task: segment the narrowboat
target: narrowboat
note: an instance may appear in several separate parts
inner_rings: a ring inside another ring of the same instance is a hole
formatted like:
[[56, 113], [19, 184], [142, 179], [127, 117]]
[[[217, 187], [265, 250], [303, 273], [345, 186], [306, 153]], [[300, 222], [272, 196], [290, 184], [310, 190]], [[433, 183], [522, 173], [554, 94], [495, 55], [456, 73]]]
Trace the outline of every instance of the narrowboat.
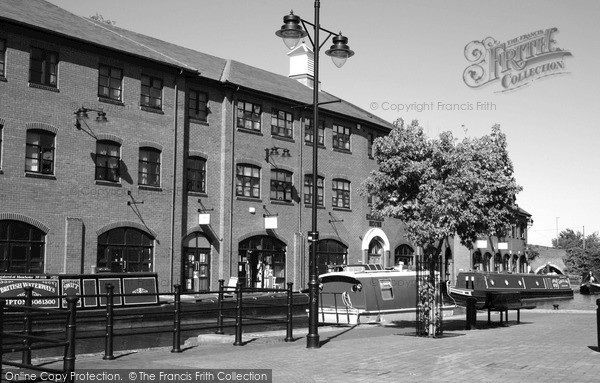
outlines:
[[476, 298], [476, 303], [477, 309], [481, 309], [485, 307], [487, 298], [490, 293], [517, 293], [521, 300], [534, 300], [552, 298], [573, 298], [573, 291], [568, 276], [559, 274], [535, 274], [513, 273], [500, 273], [478, 272], [459, 272], [457, 276], [455, 287], [448, 286], [448, 292], [458, 305], [465, 306], [468, 298]]
[[[343, 270], [329, 272], [319, 276], [320, 284], [319, 323], [348, 324], [381, 323], [402, 320], [416, 320], [417, 292], [417, 271], [397, 270], [383, 270], [380, 265], [368, 265], [362, 264], [344, 266]], [[455, 306], [443, 307], [444, 315], [451, 315]]]
[[600, 271], [590, 271], [583, 274], [580, 286], [580, 293], [585, 295], [594, 294], [600, 294]]

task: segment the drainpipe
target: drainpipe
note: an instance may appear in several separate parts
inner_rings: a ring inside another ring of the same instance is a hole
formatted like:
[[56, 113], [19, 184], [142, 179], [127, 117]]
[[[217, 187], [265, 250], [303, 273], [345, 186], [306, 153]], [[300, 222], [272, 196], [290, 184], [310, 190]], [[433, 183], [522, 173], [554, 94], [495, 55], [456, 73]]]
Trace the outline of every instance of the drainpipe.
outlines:
[[170, 280], [169, 286], [173, 285], [174, 277], [174, 265], [175, 251], [174, 247], [175, 237], [176, 202], [177, 190], [177, 156], [178, 134], [178, 80], [183, 74], [183, 69], [181, 69], [179, 74], [175, 78], [175, 83], [174, 120], [173, 124], [174, 126], [173, 161], [173, 171], [172, 194], [171, 224], [171, 235], [170, 242], [171, 240], [170, 263]]
[[[229, 239], [229, 251], [230, 255], [229, 268], [229, 273], [230, 277], [233, 276], [233, 271], [236, 270], [235, 276], [237, 277], [237, 269], [238, 271], [237, 258], [234, 263], [233, 244], [233, 228], [234, 210], [235, 188], [236, 176], [235, 172], [236, 168], [235, 159], [235, 153], [236, 123], [237, 106], [239, 86], [232, 90], [231, 100], [232, 116], [232, 131], [231, 154], [231, 181], [230, 216]], [[235, 262], [235, 268], [233, 267]]]

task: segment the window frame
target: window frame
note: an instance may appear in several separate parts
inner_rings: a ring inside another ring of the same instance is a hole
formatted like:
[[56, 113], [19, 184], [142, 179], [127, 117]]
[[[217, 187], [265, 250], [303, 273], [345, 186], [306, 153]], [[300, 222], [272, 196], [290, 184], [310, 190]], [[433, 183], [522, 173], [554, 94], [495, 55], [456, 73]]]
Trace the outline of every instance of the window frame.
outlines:
[[[125, 226], [126, 227], [118, 227], [103, 233], [98, 236], [97, 243], [96, 266], [100, 268], [110, 268], [111, 272], [123, 273], [128, 272], [152, 272], [154, 263], [154, 244], [155, 239], [149, 234], [137, 228]], [[139, 242], [133, 241], [131, 237], [135, 235], [139, 237]], [[131, 268], [131, 265], [142, 265], [136, 270]], [[138, 257], [138, 259], [132, 259], [132, 255]], [[117, 240], [113, 239], [117, 233]], [[121, 258], [117, 259], [120, 253]], [[114, 266], [120, 269], [113, 269]], [[129, 234], [131, 232], [136, 234]]]
[[[261, 132], [261, 127], [262, 123], [261, 119], [262, 113], [262, 105], [251, 102], [242, 100], [238, 100], [236, 108], [236, 127], [248, 131]], [[250, 129], [246, 126], [250, 122]], [[249, 106], [250, 110], [246, 110]]]
[[[207, 121], [209, 96], [208, 92], [201, 91], [196, 89], [190, 89], [188, 96], [188, 115], [190, 119], [198, 120], [205, 122]], [[203, 95], [205, 99], [201, 101], [199, 95]], [[193, 94], [196, 98], [191, 98]]]
[[[123, 69], [118, 67], [102, 64], [100, 63], [98, 73], [98, 97], [111, 100], [122, 102], [123, 98]], [[102, 71], [103, 67], [109, 70], [107, 76], [103, 76]], [[114, 69], [120, 71], [120, 77], [113, 76]], [[118, 80], [119, 84], [118, 88], [114, 87], [113, 80]], [[114, 90], [118, 90], [118, 97], [113, 97], [112, 95]], [[107, 85], [101, 85], [101, 82], [104, 77], [106, 79]], [[101, 88], [107, 89], [107, 95], [101, 93]]]
[[[245, 163], [236, 164], [236, 197], [243, 197], [260, 199], [261, 169], [259, 166]], [[249, 170], [251, 174], [245, 174]], [[240, 174], [240, 168], [242, 171]]]
[[[23, 273], [44, 274], [45, 261], [46, 233], [34, 226], [22, 221], [14, 220], [0, 220], [0, 226], [6, 225], [6, 231], [1, 231], [7, 235], [0, 234], [0, 272], [9, 273]], [[25, 251], [25, 257], [24, 262], [25, 266], [25, 270], [13, 269], [13, 263], [15, 262], [13, 249], [19, 248]], [[16, 238], [12, 237], [14, 225], [20, 225], [28, 230], [27, 239], [23, 238]], [[39, 256], [36, 261], [32, 262], [32, 256], [34, 247], [37, 251]], [[32, 268], [34, 262], [36, 266]]]
[[5, 78], [6, 76], [6, 60], [7, 44], [7, 40], [5, 39], [0, 39], [0, 78]]
[[292, 202], [293, 176], [293, 172], [281, 169], [271, 169], [270, 192], [270, 196], [271, 200], [275, 201]]
[[[313, 143], [313, 133], [312, 118], [306, 117], [304, 119], [304, 141], [307, 143]], [[325, 147], [325, 121], [321, 120], [318, 129], [318, 145]]]
[[[45, 130], [35, 129], [29, 129], [26, 133], [25, 173], [30, 173], [50, 175], [54, 175], [55, 171], [55, 160], [56, 134]], [[42, 145], [42, 138], [51, 139], [52, 143], [50, 147]], [[38, 135], [38, 140], [39, 144], [32, 143], [34, 134]], [[38, 170], [33, 169], [35, 160], [37, 163]], [[47, 153], [51, 153], [51, 158], [44, 158]], [[50, 170], [44, 170], [44, 166], [50, 166]], [[39, 157], [33, 157], [34, 154]], [[27, 164], [31, 161], [30, 165]]]
[[[313, 174], [308, 174], [304, 176], [304, 203], [307, 205], [312, 205], [313, 181]], [[320, 176], [317, 176], [317, 193], [318, 197], [317, 200], [317, 206], [324, 206], [324, 177]]]
[[[350, 185], [351, 185], [350, 181], [341, 178], [337, 178], [332, 180], [332, 204], [334, 208], [349, 209], [351, 208], [350, 200], [351, 192]], [[342, 206], [340, 206], [340, 199], [341, 203]]]
[[351, 137], [351, 128], [343, 125], [337, 124], [333, 124], [332, 131], [332, 148], [345, 151], [350, 151]]
[[3, 151], [3, 138], [4, 126], [1, 122], [0, 125], [0, 170], [2, 169], [3, 159], [2, 155]]
[[[140, 81], [141, 88], [140, 95], [140, 106], [144, 107], [158, 110], [162, 110], [163, 104], [163, 92], [164, 86], [163, 79], [158, 77], [142, 74]], [[148, 79], [150, 83], [149, 85], [144, 85], [144, 79]], [[158, 95], [153, 95], [152, 90], [158, 90]], [[159, 82], [160, 86], [159, 88], [155, 87], [155, 82]], [[153, 104], [152, 100], [156, 101]]]
[[271, 116], [271, 134], [275, 136], [289, 138], [293, 138], [293, 123], [294, 121], [293, 114], [277, 108], [273, 108]]
[[368, 133], [367, 136], [368, 145], [367, 150], [367, 154], [370, 159], [373, 159], [373, 146], [375, 138], [376, 138], [374, 133]]
[[[58, 86], [58, 71], [59, 61], [58, 52], [47, 49], [31, 46], [30, 54], [29, 75], [29, 83], [55, 88]], [[40, 59], [34, 58], [34, 51], [39, 51], [40, 55]], [[55, 63], [51, 62], [54, 57]], [[39, 79], [34, 77], [35, 73], [37, 78], [39, 75]]]
[[[118, 142], [107, 140], [99, 140], [96, 142], [95, 165], [95, 180], [98, 181], [117, 183], [121, 182], [120, 181], [120, 175], [121, 153], [121, 146]], [[99, 154], [99, 145], [107, 145], [107, 154]], [[108, 146], [113, 146], [117, 148], [118, 156], [108, 154], [110, 151]], [[109, 159], [116, 159], [116, 172], [112, 172], [115, 168], [109, 166]], [[104, 166], [99, 166], [98, 162], [100, 155], [102, 159], [105, 159]], [[103, 172], [104, 178], [98, 177], [100, 168]]]
[[[161, 150], [151, 147], [139, 147], [138, 170], [138, 185], [143, 186], [156, 187], [160, 187], [161, 183]], [[144, 151], [146, 155], [146, 159], [142, 159]], [[153, 157], [154, 154], [157, 157]]]
[[[207, 162], [206, 159], [199, 156], [190, 156], [187, 158], [186, 169], [186, 184], [188, 192], [206, 193], [206, 166]], [[201, 164], [201, 168], [198, 169], [190, 167], [192, 161], [197, 161]], [[200, 176], [198, 177], [190, 177], [191, 173]], [[200, 188], [190, 187], [192, 185], [200, 185]]]

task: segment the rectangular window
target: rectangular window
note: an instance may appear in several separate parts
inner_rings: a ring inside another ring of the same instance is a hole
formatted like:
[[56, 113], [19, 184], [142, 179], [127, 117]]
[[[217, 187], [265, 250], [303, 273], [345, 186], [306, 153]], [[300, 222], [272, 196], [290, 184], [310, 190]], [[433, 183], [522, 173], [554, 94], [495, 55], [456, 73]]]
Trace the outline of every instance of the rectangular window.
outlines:
[[189, 157], [187, 164], [187, 189], [188, 191], [204, 193], [206, 192], [206, 162], [203, 158], [197, 157]]
[[25, 171], [44, 174], [54, 174], [54, 145], [55, 135], [52, 133], [44, 131], [33, 131], [31, 130], [27, 132], [26, 143], [26, 158]]
[[6, 40], [0, 39], [0, 77], [5, 77], [6, 53]]
[[99, 97], [105, 98], [117, 101], [122, 101], [122, 88], [123, 70], [119, 68], [104, 65], [100, 65], [99, 70], [98, 93]]
[[369, 158], [373, 158], [373, 152], [374, 134], [372, 133], [368, 133], [368, 156]]
[[392, 282], [391, 279], [380, 279], [379, 282], [381, 294], [383, 300], [391, 300], [394, 298]]
[[[304, 203], [312, 206], [313, 184], [313, 175], [305, 175], [304, 180]], [[318, 206], [323, 206], [323, 177], [317, 177], [317, 196], [318, 194], [317, 203]]]
[[272, 110], [271, 127], [271, 133], [274, 135], [283, 137], [292, 138], [293, 128], [293, 118], [291, 113], [290, 113], [275, 109]]
[[31, 48], [30, 63], [30, 77], [29, 82], [47, 86], [56, 87], [57, 85], [58, 55], [56, 52], [49, 51], [42, 49], [33, 47]]
[[[313, 132], [312, 119], [308, 118], [304, 118], [305, 138], [305, 142], [313, 143]], [[325, 125], [324, 121], [320, 121], [318, 129], [318, 145], [324, 146], [325, 142], [324, 143], [325, 129]]]
[[288, 202], [292, 201], [291, 191], [292, 193], [292, 173], [287, 171], [273, 169], [271, 172], [271, 179], [270, 183], [271, 187], [271, 194], [270, 196], [271, 200], [276, 200]]
[[142, 74], [141, 81], [141, 96], [140, 105], [143, 106], [158, 109], [162, 109], [162, 93], [163, 83], [161, 79], [148, 76]]
[[96, 158], [95, 179], [97, 180], [115, 182], [119, 182], [120, 172], [120, 145], [116, 143], [108, 141], [98, 141], [96, 145]]
[[190, 90], [189, 95], [188, 106], [188, 110], [189, 118], [195, 119], [203, 121], [207, 121], [208, 103], [208, 93], [195, 90]]
[[3, 131], [3, 126], [4, 125], [0, 124], [0, 169], [2, 169], [2, 148]]
[[237, 165], [236, 170], [236, 196], [240, 196], [256, 198], [260, 198], [260, 168], [255, 166], [249, 165]]
[[237, 106], [237, 127], [240, 128], [256, 131], [261, 131], [261, 106], [248, 102], [242, 101], [238, 101]]
[[345, 180], [336, 179], [333, 180], [332, 189], [333, 194], [332, 199], [333, 207], [346, 208], [350, 209], [350, 182]]
[[160, 157], [161, 153], [159, 150], [152, 148], [140, 148], [139, 155], [138, 185], [143, 185], [159, 187], [160, 185]]
[[339, 125], [333, 124], [333, 134], [332, 138], [333, 138], [332, 144], [333, 148], [344, 150], [350, 150], [350, 128]]

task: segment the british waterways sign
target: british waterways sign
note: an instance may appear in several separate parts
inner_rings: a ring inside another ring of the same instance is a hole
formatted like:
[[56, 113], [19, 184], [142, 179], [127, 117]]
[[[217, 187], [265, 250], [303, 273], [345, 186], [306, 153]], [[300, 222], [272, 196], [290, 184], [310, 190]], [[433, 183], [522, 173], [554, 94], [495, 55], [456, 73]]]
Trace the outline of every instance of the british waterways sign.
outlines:
[[60, 304], [59, 299], [59, 282], [58, 278], [29, 278], [9, 277], [3, 276], [0, 279], [0, 298], [5, 298], [8, 305], [16, 305], [21, 306], [25, 305], [25, 300], [26, 296], [25, 287], [32, 287], [32, 305], [36, 307], [49, 307], [58, 308]]

